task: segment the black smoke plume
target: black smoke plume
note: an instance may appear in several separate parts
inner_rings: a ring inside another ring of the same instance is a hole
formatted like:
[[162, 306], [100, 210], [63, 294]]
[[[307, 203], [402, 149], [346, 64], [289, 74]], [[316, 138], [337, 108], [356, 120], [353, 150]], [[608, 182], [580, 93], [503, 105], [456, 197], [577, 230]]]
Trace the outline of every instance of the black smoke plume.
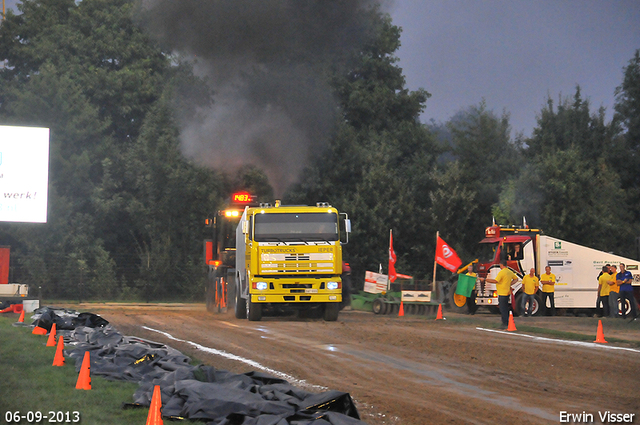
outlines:
[[142, 20], [151, 33], [176, 52], [194, 58], [196, 73], [207, 78], [214, 92], [212, 107], [201, 111], [198, 117], [191, 117], [184, 122], [181, 137], [183, 153], [204, 165], [228, 171], [246, 164], [254, 164], [266, 172], [278, 196], [296, 180], [309, 156], [319, 154], [331, 131], [337, 109], [327, 78], [330, 72], [342, 69], [347, 59], [367, 37], [375, 0], [145, 0]]

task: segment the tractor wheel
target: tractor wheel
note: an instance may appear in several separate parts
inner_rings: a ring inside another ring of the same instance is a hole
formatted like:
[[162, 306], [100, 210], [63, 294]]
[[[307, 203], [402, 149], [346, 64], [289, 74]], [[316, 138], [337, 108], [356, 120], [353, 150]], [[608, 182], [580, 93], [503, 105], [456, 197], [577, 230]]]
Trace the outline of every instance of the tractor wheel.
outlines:
[[455, 292], [457, 288], [458, 283], [457, 281], [452, 284], [449, 290], [448, 297], [448, 305], [450, 310], [457, 313], [465, 313], [468, 311], [467, 302], [467, 297], [460, 295], [456, 294]]

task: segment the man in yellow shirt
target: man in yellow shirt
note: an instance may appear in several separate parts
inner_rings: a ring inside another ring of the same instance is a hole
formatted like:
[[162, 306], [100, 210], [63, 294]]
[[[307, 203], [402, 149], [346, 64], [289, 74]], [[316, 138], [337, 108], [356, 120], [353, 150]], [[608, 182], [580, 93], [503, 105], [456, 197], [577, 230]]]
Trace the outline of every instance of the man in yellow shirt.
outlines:
[[[531, 268], [529, 274], [524, 276], [522, 282], [524, 291], [524, 295], [522, 298], [522, 309], [524, 317], [531, 316], [532, 314], [533, 305], [535, 301], [535, 293], [537, 292], [539, 285], [539, 280], [535, 273], [535, 268]], [[527, 302], [529, 303], [528, 308], [526, 308]]]
[[509, 316], [509, 301], [512, 291], [511, 285], [518, 280], [517, 276], [508, 268], [506, 266], [506, 261], [500, 261], [500, 271], [495, 279], [488, 278], [485, 282], [495, 283], [498, 296], [499, 308], [501, 313], [502, 327], [503, 329], [507, 329]]
[[543, 284], [542, 289], [542, 305], [546, 314], [549, 315], [549, 310], [547, 309], [546, 302], [548, 297], [550, 304], [550, 315], [555, 317], [555, 306], [554, 295], [556, 279], [555, 275], [551, 271], [551, 267], [546, 265], [545, 270], [545, 274], [540, 275], [540, 282]]
[[610, 274], [608, 272], [609, 270], [607, 266], [603, 266], [601, 275], [598, 279], [599, 284], [598, 286], [598, 290], [599, 300], [597, 304], [602, 303], [603, 310], [602, 317], [608, 317], [610, 313], [609, 310], [609, 297], [610, 287], [609, 282], [611, 278]]

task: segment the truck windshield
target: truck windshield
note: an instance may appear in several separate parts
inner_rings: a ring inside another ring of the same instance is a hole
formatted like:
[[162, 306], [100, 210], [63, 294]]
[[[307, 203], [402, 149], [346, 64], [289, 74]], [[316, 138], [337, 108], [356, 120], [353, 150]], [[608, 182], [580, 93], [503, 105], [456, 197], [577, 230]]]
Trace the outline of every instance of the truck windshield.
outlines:
[[478, 255], [479, 260], [481, 263], [485, 263], [490, 262], [494, 260], [496, 256], [496, 250], [500, 242], [494, 242], [492, 243], [480, 243]]
[[275, 214], [255, 214], [254, 240], [258, 242], [286, 242], [329, 241], [338, 241], [338, 225], [337, 214], [333, 213], [279, 213]]

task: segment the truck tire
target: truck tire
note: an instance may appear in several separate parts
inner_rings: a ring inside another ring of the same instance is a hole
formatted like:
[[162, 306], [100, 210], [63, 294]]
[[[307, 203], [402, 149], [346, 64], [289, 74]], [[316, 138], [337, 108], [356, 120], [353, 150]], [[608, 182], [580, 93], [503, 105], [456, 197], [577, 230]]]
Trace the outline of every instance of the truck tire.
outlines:
[[338, 317], [340, 309], [340, 307], [339, 303], [326, 303], [324, 309], [324, 320], [327, 321], [336, 321]]
[[206, 286], [205, 288], [205, 292], [206, 308], [208, 312], [215, 312], [215, 302], [216, 280], [216, 269], [212, 269], [210, 268], [208, 273]]
[[234, 310], [236, 319], [246, 319], [247, 317], [246, 299], [242, 298], [241, 292], [242, 292], [240, 288], [236, 286], [236, 292], [235, 303]]
[[250, 294], [246, 301], [246, 316], [249, 321], [260, 321], [262, 317], [262, 305], [258, 303], [252, 303]]
[[352, 292], [351, 277], [350, 273], [346, 273], [342, 275], [342, 300], [340, 303], [340, 311], [346, 307], [351, 305], [351, 294]]
[[470, 296], [467, 300], [468, 313], [472, 315], [476, 313], [478, 307], [476, 303], [476, 292], [475, 289], [472, 293], [471, 298]]
[[[524, 292], [519, 292], [515, 300], [516, 304], [513, 309], [515, 316], [524, 316], [525, 311], [522, 308], [522, 299], [524, 296]], [[541, 304], [542, 302], [540, 297], [536, 293], [535, 297], [534, 302], [532, 309], [532, 316], [536, 316], [540, 314], [541, 308]]]
[[373, 302], [372, 306], [372, 310], [374, 314], [385, 314], [386, 312], [386, 305], [383, 299], [381, 298], [376, 298]]
[[214, 312], [214, 289], [212, 284], [211, 279], [208, 279], [205, 290], [206, 306], [206, 308], [208, 312]]
[[457, 283], [457, 279], [451, 286], [448, 293], [447, 298], [447, 303], [450, 310], [457, 313], [467, 313], [468, 311], [467, 301], [467, 297], [461, 295], [455, 294], [457, 287], [458, 281]]
[[620, 315], [621, 318], [622, 316], [622, 312], [625, 311], [625, 316], [630, 316], [632, 312], [632, 310], [631, 305], [627, 299], [622, 300], [618, 297], [618, 311]]

